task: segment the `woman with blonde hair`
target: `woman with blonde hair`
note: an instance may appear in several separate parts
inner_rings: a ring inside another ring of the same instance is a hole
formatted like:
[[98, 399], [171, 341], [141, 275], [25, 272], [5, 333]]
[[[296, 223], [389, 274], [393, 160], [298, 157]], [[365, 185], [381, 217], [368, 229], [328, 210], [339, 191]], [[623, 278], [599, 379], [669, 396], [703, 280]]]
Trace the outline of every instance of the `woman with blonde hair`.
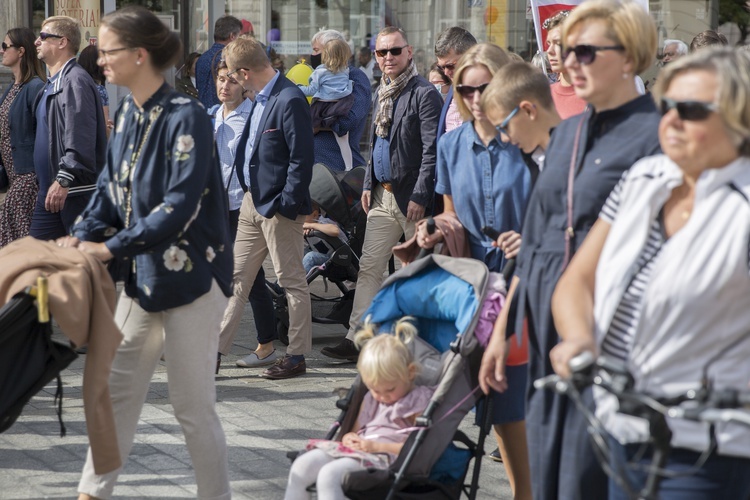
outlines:
[[[523, 243], [518, 262], [518, 269], [510, 288], [508, 299], [517, 303], [518, 316], [508, 323], [508, 307], [501, 312], [480, 369], [480, 382], [485, 390], [503, 388], [506, 383], [504, 355], [506, 334], [521, 330], [524, 318], [529, 326], [529, 381], [553, 374], [548, 354], [560, 340], [551, 315], [551, 296], [558, 279], [594, 223], [607, 197], [624, 172], [640, 159], [659, 152], [658, 131], [659, 114], [651, 97], [639, 95], [633, 76], [649, 67], [655, 59], [657, 40], [655, 25], [648, 13], [636, 2], [625, 0], [589, 0], [573, 10], [563, 25], [565, 66], [577, 95], [588, 103], [587, 112], [563, 121], [556, 127], [548, 145], [544, 166], [530, 199], [523, 227]], [[537, 390], [530, 383], [527, 392], [527, 431], [534, 499], [606, 498], [607, 482], [590, 446], [586, 423], [567, 398], [544, 390]], [[591, 391], [583, 393], [586, 404], [593, 405]], [[520, 111], [504, 120], [506, 128], [518, 115]]]
[[[746, 391], [750, 380], [747, 299], [750, 292], [750, 59], [747, 54], [726, 48], [708, 48], [672, 62], [660, 73], [655, 93], [662, 115], [658, 133], [664, 154], [639, 160], [624, 176], [605, 203], [585, 242], [560, 280], [553, 297], [553, 314], [562, 340], [549, 355], [556, 373], [569, 376], [568, 360], [586, 350], [624, 363], [632, 375], [636, 390], [660, 398], [691, 390]], [[659, 485], [658, 498], [665, 500], [747, 499], [750, 494], [750, 429], [741, 423], [719, 422], [714, 425], [668, 417], [668, 424], [672, 432], [671, 448]], [[615, 470], [622, 470], [632, 492], [642, 490], [652, 463], [651, 437], [645, 422], [618, 413], [618, 405], [610, 394], [596, 393], [597, 412], [610, 436], [611, 464]], [[610, 479], [609, 499], [631, 498], [622, 486]], [[621, 467], [626, 462], [637, 462], [635, 467]]]
[[[473, 46], [459, 60], [453, 78], [456, 102], [464, 122], [460, 127], [445, 134], [438, 143], [437, 177], [436, 192], [443, 195], [444, 211], [457, 217], [466, 230], [472, 257], [484, 262], [492, 272], [500, 272], [509, 258], [515, 257], [521, 245], [520, 231], [531, 187], [531, 174], [524, 161], [518, 148], [501, 135], [484, 114], [480, 105], [482, 93], [488, 86], [494, 74], [511, 60], [509, 54], [496, 45], [484, 43]], [[500, 452], [516, 499], [531, 498], [524, 421], [524, 394], [526, 383], [526, 365], [509, 367], [509, 389], [503, 394], [492, 394], [492, 417]], [[423, 225], [418, 234], [417, 243], [424, 248], [430, 248], [445, 238], [439, 229], [429, 236]], [[501, 233], [497, 241], [483, 233], [483, 227], [489, 227]]]

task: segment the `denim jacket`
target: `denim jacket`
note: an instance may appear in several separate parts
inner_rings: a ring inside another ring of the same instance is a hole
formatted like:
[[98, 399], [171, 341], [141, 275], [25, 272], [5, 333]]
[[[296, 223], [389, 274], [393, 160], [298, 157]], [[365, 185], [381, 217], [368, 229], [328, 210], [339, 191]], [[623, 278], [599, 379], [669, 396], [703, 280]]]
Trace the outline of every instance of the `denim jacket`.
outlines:
[[[39, 92], [45, 84], [39, 77], [34, 77], [22, 85], [20, 92], [11, 104], [9, 112], [9, 127], [13, 164], [13, 171], [17, 174], [22, 174], [34, 172], [33, 154], [35, 138], [34, 104]], [[12, 86], [9, 86], [0, 99], [0, 104], [4, 101]]]

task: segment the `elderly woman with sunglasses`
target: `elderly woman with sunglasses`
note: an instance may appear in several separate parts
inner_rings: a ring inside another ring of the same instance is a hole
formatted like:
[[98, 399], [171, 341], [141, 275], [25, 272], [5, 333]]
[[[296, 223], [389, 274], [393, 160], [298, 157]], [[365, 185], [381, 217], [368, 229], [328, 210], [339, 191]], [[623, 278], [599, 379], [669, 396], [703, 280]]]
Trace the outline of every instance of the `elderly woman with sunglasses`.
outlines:
[[[746, 53], [723, 48], [713, 48], [674, 61], [660, 74], [656, 90], [663, 114], [659, 127], [659, 138], [664, 154], [640, 160], [628, 171], [607, 200], [595, 225], [560, 281], [553, 297], [553, 314], [563, 341], [551, 351], [552, 367], [563, 376], [569, 375], [568, 361], [585, 350], [624, 362], [633, 376], [636, 390], [657, 396], [672, 396], [710, 384], [712, 390], [747, 390], [750, 375], [749, 297], [750, 293], [750, 61]], [[672, 448], [666, 468], [673, 471], [699, 467], [695, 474], [662, 478], [658, 493], [661, 500], [684, 499], [748, 498], [750, 494], [750, 428], [738, 423], [720, 422], [711, 430], [707, 424], [669, 418]], [[636, 492], [644, 486], [645, 469], [650, 463], [650, 451], [634, 459], [634, 452], [650, 439], [646, 423], [617, 413], [617, 405], [611, 396], [597, 393], [597, 412], [611, 435], [613, 462], [636, 461], [645, 467], [626, 471]], [[610, 498], [628, 498], [620, 486], [610, 480]]]
[[[565, 65], [577, 95], [587, 101], [588, 107], [583, 114], [569, 118], [557, 126], [548, 145], [544, 168], [531, 195], [523, 227], [523, 241], [515, 277], [511, 285], [508, 298], [514, 302], [517, 317], [508, 321], [508, 307], [500, 314], [480, 369], [480, 382], [486, 391], [490, 387], [503, 390], [507, 384], [505, 369], [506, 336], [520, 330], [525, 318], [528, 324], [530, 381], [553, 373], [548, 355], [559, 339], [551, 314], [551, 297], [560, 275], [596, 220], [605, 200], [624, 172], [639, 159], [660, 152], [657, 135], [659, 115], [651, 97], [638, 95], [633, 76], [649, 67], [655, 58], [657, 40], [655, 26], [647, 12], [634, 2], [611, 0], [590, 0], [577, 7], [563, 24]], [[585, 422], [567, 398], [529, 385], [527, 391], [526, 424], [534, 499], [606, 498], [607, 483], [590, 445]], [[593, 404], [590, 391], [583, 394], [587, 404]]]
[[[523, 216], [531, 188], [531, 174], [524, 162], [519, 149], [505, 139], [485, 116], [480, 107], [481, 95], [499, 69], [510, 62], [510, 56], [498, 46], [485, 43], [471, 47], [459, 60], [453, 79], [458, 108], [464, 121], [460, 127], [445, 134], [438, 143], [437, 178], [436, 192], [443, 195], [445, 212], [453, 213], [465, 228], [472, 257], [485, 262], [491, 271], [500, 272], [508, 259], [516, 256], [521, 244], [520, 232]], [[510, 390], [493, 396], [493, 424], [499, 438], [500, 449], [515, 499], [531, 498], [527, 461], [524, 420], [524, 394], [526, 382], [526, 365], [509, 367]], [[430, 236], [422, 225], [417, 237], [417, 243], [424, 248], [430, 248], [444, 238], [439, 228]], [[485, 226], [501, 233], [497, 241], [482, 232]]]

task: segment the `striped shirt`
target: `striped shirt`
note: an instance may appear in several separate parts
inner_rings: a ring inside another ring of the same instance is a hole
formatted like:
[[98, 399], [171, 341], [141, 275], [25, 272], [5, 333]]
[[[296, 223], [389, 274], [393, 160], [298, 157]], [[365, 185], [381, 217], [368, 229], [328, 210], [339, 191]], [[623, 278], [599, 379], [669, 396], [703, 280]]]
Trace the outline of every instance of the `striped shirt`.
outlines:
[[[616, 310], [609, 328], [601, 344], [601, 353], [625, 362], [628, 356], [637, 325], [639, 321], [643, 298], [650, 279], [655, 262], [666, 240], [660, 211], [659, 215], [651, 224], [646, 242], [636, 262], [636, 272], [627, 287]], [[600, 218], [611, 225], [617, 214], [624, 180], [621, 180], [615, 187], [603, 206], [600, 214]]]

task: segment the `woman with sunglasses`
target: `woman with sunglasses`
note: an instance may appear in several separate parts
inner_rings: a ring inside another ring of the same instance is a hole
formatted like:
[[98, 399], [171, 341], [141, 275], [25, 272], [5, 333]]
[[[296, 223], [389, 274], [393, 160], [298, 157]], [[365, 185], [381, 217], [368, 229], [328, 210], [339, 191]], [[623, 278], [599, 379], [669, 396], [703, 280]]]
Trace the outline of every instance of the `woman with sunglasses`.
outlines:
[[[124, 98], [115, 115], [116, 125], [108, 145], [107, 160], [93, 196], [70, 235], [57, 241], [62, 246], [74, 247], [103, 261], [113, 260], [125, 285], [114, 316], [124, 338], [116, 353], [109, 381], [121, 462], [125, 464], [133, 443], [139, 418], [160, 354], [165, 353], [170, 400], [175, 416], [182, 429], [195, 473], [198, 498], [230, 499], [225, 435], [215, 409], [216, 395], [214, 377], [220, 323], [231, 292], [232, 256], [228, 233], [226, 194], [223, 187], [209, 116], [196, 100], [184, 96], [165, 83], [163, 71], [172, 66], [181, 49], [180, 38], [144, 7], [129, 6], [102, 17], [99, 33], [99, 62], [109, 83], [127, 87], [132, 93]], [[98, 470], [89, 451], [78, 488], [81, 500], [110, 497], [122, 467], [112, 471]]]
[[[436, 192], [443, 195], [444, 212], [454, 214], [465, 228], [472, 257], [485, 262], [491, 271], [501, 272], [507, 260], [516, 256], [521, 244], [520, 230], [531, 186], [531, 174], [524, 162], [519, 149], [503, 138], [482, 111], [480, 105], [482, 93], [491, 81], [494, 74], [511, 61], [509, 54], [496, 45], [484, 43], [471, 47], [459, 60], [454, 75], [454, 95], [464, 123], [460, 127], [445, 134], [438, 143], [437, 178]], [[527, 371], [525, 363], [508, 368], [509, 389], [503, 394], [494, 394], [492, 400], [492, 419], [501, 454], [515, 499], [531, 499], [524, 421], [524, 395]], [[416, 241], [421, 248], [431, 248], [444, 238], [439, 228], [430, 236], [422, 225]], [[497, 241], [482, 231], [486, 226], [501, 233]]]
[[5, 172], [8, 181], [6, 198], [0, 209], [0, 248], [15, 240], [28, 235], [38, 190], [37, 180], [34, 168], [33, 151], [35, 134], [34, 119], [35, 100], [46, 79], [46, 75], [37, 56], [34, 32], [27, 28], [15, 28], [8, 31], [2, 43], [2, 65], [11, 69], [14, 79], [0, 99], [0, 166]]
[[[750, 62], [747, 53], [712, 47], [670, 63], [659, 76], [655, 93], [663, 114], [658, 134], [664, 154], [641, 160], [630, 169], [610, 195], [583, 245], [561, 278], [553, 298], [553, 313], [563, 341], [551, 351], [552, 367], [562, 376], [569, 376], [568, 360], [584, 351], [604, 355], [624, 363], [633, 376], [636, 390], [660, 397], [701, 389], [708, 378], [713, 390], [748, 390], [750, 345], [748, 337], [750, 282]], [[744, 424], [720, 422], [712, 430], [704, 423], [668, 418], [673, 435], [666, 469], [674, 472], [699, 467], [694, 473], [661, 478], [658, 495], [661, 500], [686, 499], [747, 499], [750, 494], [750, 430]], [[611, 437], [612, 462], [635, 461], [644, 467], [623, 469], [635, 492], [645, 487], [646, 468], [651, 465], [648, 426], [618, 413], [610, 396], [597, 393], [597, 411]], [[629, 499], [622, 487], [610, 480], [610, 499]], [[639, 448], [646, 454], [633, 456]]]
[[[657, 38], [653, 21], [641, 6], [634, 2], [611, 0], [589, 0], [575, 9], [564, 23], [565, 65], [577, 95], [588, 102], [587, 112], [560, 122], [551, 136], [544, 166], [530, 199], [523, 227], [523, 244], [508, 300], [514, 300], [518, 313], [508, 325], [508, 307], [501, 312], [480, 369], [480, 384], [502, 390], [507, 385], [504, 362], [507, 335], [521, 330], [523, 319], [527, 319], [529, 343], [529, 381], [552, 374], [549, 353], [559, 340], [551, 314], [551, 297], [560, 275], [596, 220], [605, 200], [624, 172], [640, 159], [660, 152], [657, 134], [659, 115], [652, 99], [638, 94], [633, 76], [649, 67], [655, 59]], [[526, 421], [534, 499], [606, 498], [607, 481], [590, 447], [586, 423], [568, 399], [545, 390], [536, 390], [530, 382], [527, 392]], [[592, 398], [590, 390], [583, 395], [590, 405]], [[505, 126], [513, 128], [513, 118]]]

